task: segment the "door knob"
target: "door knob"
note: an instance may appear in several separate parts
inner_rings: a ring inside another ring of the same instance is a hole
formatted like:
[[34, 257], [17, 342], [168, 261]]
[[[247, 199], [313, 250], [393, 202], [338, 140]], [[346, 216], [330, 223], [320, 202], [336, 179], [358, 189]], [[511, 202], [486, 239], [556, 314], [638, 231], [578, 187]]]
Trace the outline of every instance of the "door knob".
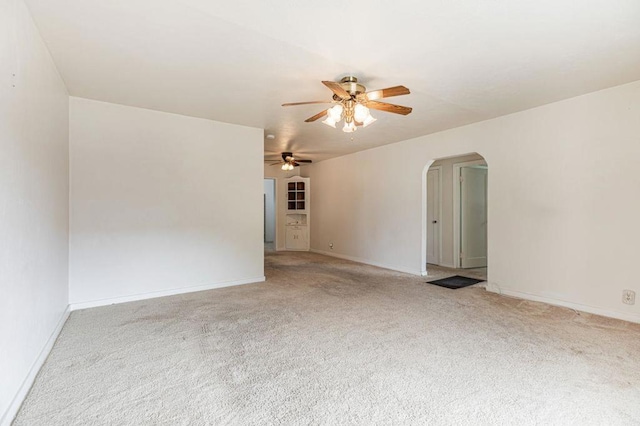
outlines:
[[433, 220], [432, 223], [435, 224], [437, 223], [437, 220]]

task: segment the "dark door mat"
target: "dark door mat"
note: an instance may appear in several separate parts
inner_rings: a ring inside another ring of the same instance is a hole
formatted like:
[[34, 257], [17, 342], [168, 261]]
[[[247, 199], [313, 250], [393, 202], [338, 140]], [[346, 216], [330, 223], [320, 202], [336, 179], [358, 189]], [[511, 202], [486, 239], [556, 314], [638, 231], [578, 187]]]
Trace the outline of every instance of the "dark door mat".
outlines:
[[451, 289], [457, 289], [462, 288], [476, 284], [486, 280], [470, 278], [456, 275], [447, 278], [426, 282], [428, 283]]

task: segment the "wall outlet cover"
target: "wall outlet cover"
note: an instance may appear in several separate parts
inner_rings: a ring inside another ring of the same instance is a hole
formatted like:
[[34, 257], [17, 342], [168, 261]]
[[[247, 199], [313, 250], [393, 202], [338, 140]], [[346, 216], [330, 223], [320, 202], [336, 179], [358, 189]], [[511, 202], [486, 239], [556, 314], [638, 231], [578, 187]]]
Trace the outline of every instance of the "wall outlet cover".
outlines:
[[635, 303], [635, 291], [629, 290], [623, 290], [622, 302], [625, 304], [632, 305], [636, 304]]

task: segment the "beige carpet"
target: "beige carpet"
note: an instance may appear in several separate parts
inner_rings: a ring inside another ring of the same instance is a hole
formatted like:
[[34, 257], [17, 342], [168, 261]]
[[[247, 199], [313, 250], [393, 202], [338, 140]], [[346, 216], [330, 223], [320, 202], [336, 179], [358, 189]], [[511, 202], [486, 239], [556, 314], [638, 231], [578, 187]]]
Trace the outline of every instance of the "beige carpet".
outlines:
[[73, 312], [14, 424], [18, 425], [244, 425], [451, 424], [627, 425], [640, 424], [640, 326], [491, 294], [476, 286], [455, 291], [423, 283], [425, 279], [308, 253], [300, 254], [267, 253], [268, 282]]

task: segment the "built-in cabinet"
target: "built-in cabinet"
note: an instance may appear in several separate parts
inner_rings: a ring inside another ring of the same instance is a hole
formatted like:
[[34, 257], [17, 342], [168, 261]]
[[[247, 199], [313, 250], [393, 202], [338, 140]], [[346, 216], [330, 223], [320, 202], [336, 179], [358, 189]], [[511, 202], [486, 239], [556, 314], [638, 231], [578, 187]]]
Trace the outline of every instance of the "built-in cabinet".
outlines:
[[[308, 199], [307, 195], [308, 187], [308, 178], [291, 178], [297, 180], [290, 181], [291, 179], [287, 181], [287, 211], [306, 211]], [[300, 181], [299, 179], [305, 179]]]
[[286, 192], [287, 202], [285, 248], [289, 250], [309, 251], [310, 247], [309, 231], [310, 221], [310, 178], [293, 177], [286, 180], [287, 194]]

